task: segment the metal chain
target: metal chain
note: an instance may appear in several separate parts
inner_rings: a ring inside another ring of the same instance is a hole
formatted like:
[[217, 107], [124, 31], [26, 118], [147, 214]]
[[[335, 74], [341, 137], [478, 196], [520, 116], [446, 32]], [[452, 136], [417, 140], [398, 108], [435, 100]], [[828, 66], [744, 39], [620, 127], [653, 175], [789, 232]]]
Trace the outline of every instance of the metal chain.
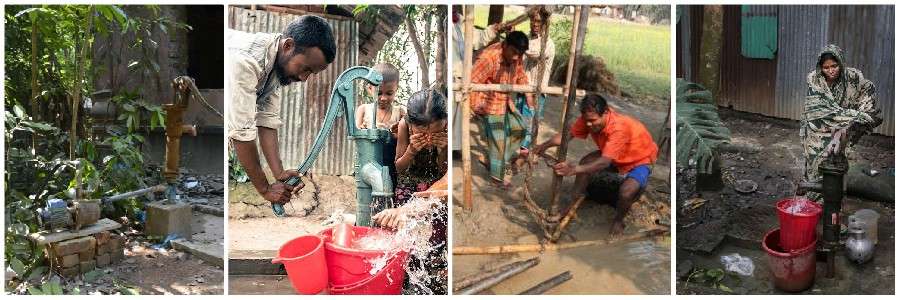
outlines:
[[190, 97], [197, 100], [202, 104], [209, 110], [219, 116], [224, 118], [224, 115], [212, 106], [202, 95], [199, 90], [196, 86], [193, 78], [186, 76], [179, 76], [174, 79], [174, 82], [178, 85], [187, 85], [189, 88], [191, 93]]

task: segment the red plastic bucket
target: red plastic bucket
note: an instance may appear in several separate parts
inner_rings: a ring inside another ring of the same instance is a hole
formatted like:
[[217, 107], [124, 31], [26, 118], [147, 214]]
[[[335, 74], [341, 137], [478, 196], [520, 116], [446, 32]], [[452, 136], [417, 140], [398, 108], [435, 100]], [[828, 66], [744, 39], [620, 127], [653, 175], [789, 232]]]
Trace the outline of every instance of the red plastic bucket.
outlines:
[[780, 200], [776, 205], [777, 209], [781, 232], [780, 237], [780, 245], [788, 252], [794, 251], [805, 247], [816, 240], [816, 229], [819, 218], [822, 212], [822, 205], [801, 197], [792, 197]]
[[774, 229], [766, 234], [761, 245], [768, 254], [769, 268], [775, 287], [786, 292], [799, 292], [807, 289], [813, 284], [816, 271], [815, 248], [816, 240], [814, 240], [804, 247], [794, 251], [785, 251], [780, 244], [780, 229]]
[[[332, 229], [328, 228], [320, 233], [325, 242], [325, 258], [327, 265], [329, 282], [330, 286], [343, 287], [353, 286], [373, 277], [370, 273], [371, 267], [370, 260], [386, 255], [387, 251], [373, 250], [361, 250], [338, 246], [332, 242]], [[357, 239], [373, 233], [376, 231], [385, 231], [377, 228], [358, 226], [354, 226], [353, 229], [354, 234]], [[400, 259], [397, 263], [399, 267], [401, 276], [406, 276], [402, 271], [406, 261], [407, 253], [400, 251], [393, 260]], [[403, 281], [402, 277], [398, 280]]]
[[404, 267], [406, 259], [406, 253], [400, 253], [388, 262], [386, 266], [379, 271], [376, 275], [357, 283], [344, 286], [339, 286], [331, 285], [329, 288], [329, 294], [336, 295], [397, 295], [401, 294], [405, 273]]
[[296, 238], [282, 245], [278, 252], [278, 256], [271, 261], [275, 264], [282, 263], [285, 267], [289, 280], [296, 291], [301, 294], [317, 294], [324, 290], [327, 285], [328, 279], [328, 272], [326, 266], [326, 260], [324, 248], [324, 240], [319, 236], [309, 235]]

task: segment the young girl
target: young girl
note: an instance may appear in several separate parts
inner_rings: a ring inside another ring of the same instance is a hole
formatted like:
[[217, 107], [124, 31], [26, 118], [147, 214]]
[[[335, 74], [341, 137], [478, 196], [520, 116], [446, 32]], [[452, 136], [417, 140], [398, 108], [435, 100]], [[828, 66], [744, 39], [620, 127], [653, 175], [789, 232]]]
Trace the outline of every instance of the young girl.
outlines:
[[402, 107], [393, 105], [399, 85], [399, 72], [393, 65], [385, 63], [380, 63], [372, 68], [383, 76], [382, 84], [378, 88], [377, 93], [373, 87], [370, 93], [375, 96], [375, 102], [361, 105], [356, 109], [356, 127], [362, 129], [370, 128], [374, 117], [377, 128], [391, 129], [396, 134], [396, 126], [403, 117], [405, 113]]
[[[373, 221], [383, 227], [398, 228], [403, 218], [417, 218], [406, 210], [406, 205], [412, 198], [413, 194], [429, 190], [434, 191], [438, 188], [446, 189], [447, 155], [447, 112], [445, 97], [436, 91], [426, 90], [415, 93], [408, 102], [408, 115], [398, 123], [398, 139], [395, 162], [398, 174], [398, 183], [395, 189], [395, 202], [399, 208], [373, 208]], [[444, 200], [435, 212], [432, 212], [432, 234], [430, 238], [431, 250], [427, 258], [422, 258], [427, 272], [431, 275], [426, 285], [435, 294], [446, 294], [447, 290], [446, 272], [447, 268], [446, 256], [447, 246], [447, 204]], [[410, 264], [416, 268], [419, 264], [415, 259], [411, 259]], [[446, 193], [433, 195], [446, 196]]]
[[394, 164], [397, 136], [397, 125], [404, 116], [405, 112], [402, 107], [393, 105], [398, 88], [399, 80], [399, 72], [393, 65], [385, 63], [376, 64], [373, 69], [381, 74], [383, 78], [382, 84], [376, 89], [370, 85], [370, 92], [375, 98], [375, 102], [361, 105], [356, 109], [356, 127], [360, 129], [366, 129], [371, 127], [374, 119], [376, 127], [390, 130], [392, 134], [392, 138], [389, 143], [385, 144], [383, 150], [383, 162], [389, 168], [391, 177], [392, 184], [396, 186], [397, 171]]

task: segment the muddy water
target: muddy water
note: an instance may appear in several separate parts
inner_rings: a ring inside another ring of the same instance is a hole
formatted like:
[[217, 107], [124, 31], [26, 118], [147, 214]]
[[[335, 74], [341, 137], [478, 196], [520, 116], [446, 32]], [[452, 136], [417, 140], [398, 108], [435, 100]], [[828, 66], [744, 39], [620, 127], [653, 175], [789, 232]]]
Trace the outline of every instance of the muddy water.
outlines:
[[538, 265], [497, 285], [484, 293], [489, 294], [517, 294], [559, 273], [569, 271], [574, 275], [572, 279], [547, 292], [547, 294], [668, 294], [670, 289], [669, 238], [657, 239], [603, 247], [585, 247], [541, 254], [527, 253], [503, 257], [493, 256], [454, 256], [454, 268], [463, 268], [467, 270], [478, 270], [483, 265], [494, 265], [515, 260], [522, 260], [536, 256], [541, 259]]

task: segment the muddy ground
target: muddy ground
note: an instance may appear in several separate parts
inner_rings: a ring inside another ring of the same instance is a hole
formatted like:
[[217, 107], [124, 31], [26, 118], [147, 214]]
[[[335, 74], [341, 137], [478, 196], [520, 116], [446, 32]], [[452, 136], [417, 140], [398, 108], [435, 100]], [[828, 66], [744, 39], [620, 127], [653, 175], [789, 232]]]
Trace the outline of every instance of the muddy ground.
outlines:
[[[696, 193], [693, 187], [696, 180], [693, 169], [677, 168], [678, 187], [677, 204], [677, 294], [720, 294], [726, 293], [709, 285], [685, 281], [692, 270], [724, 268], [719, 256], [735, 253], [751, 258], [755, 267], [752, 277], [729, 272], [721, 282], [736, 294], [781, 294], [771, 283], [766, 253], [761, 249], [761, 240], [766, 231], [779, 227], [774, 205], [777, 201], [793, 194], [803, 172], [803, 150], [800, 144], [798, 123], [721, 109], [719, 114], [732, 132], [732, 144], [739, 145], [738, 149], [722, 153], [722, 168], [726, 186], [720, 191]], [[873, 260], [860, 266], [848, 261], [842, 252], [837, 253], [837, 276], [833, 279], [824, 278], [825, 263], [818, 263], [816, 281], [813, 287], [801, 293], [808, 294], [894, 294], [894, 203], [882, 203], [847, 195], [843, 207], [844, 217], [861, 208], [875, 209], [880, 215], [878, 233], [879, 239]], [[865, 137], [849, 155], [851, 165], [862, 165], [880, 172], [880, 176], [894, 176], [894, 146], [892, 137]], [[735, 191], [734, 180], [753, 180], [759, 187], [754, 193], [742, 194]], [[694, 209], [682, 208], [690, 199], [705, 203]]]
[[[551, 290], [546, 294], [670, 294], [670, 237], [664, 237], [604, 247], [582, 247], [555, 252], [496, 255], [453, 255], [453, 275], [456, 279], [482, 271], [497, 265], [539, 256], [541, 261], [538, 265], [497, 285], [482, 293], [489, 294], [516, 294], [563, 271], [571, 271], [573, 279]], [[543, 233], [533, 220], [530, 213], [521, 203], [524, 191], [522, 187], [523, 174], [513, 178], [513, 188], [507, 191], [494, 187], [490, 183], [487, 169], [476, 160], [474, 156], [485, 153], [484, 141], [478, 137], [477, 126], [473, 125], [473, 209], [467, 212], [462, 205], [462, 162], [456, 157], [453, 162], [453, 223], [452, 246], [488, 246], [538, 243]], [[653, 227], [658, 223], [668, 224], [670, 191], [668, 162], [657, 162], [644, 197], [632, 207], [632, 212], [626, 220], [626, 235]], [[607, 237], [610, 224], [615, 212], [611, 206], [602, 205], [595, 201], [586, 201], [577, 212], [577, 218], [568, 227], [569, 234], [562, 241], [603, 239]], [[656, 137], [666, 117], [665, 105], [657, 105], [650, 108], [623, 101], [611, 102], [613, 107], [644, 122], [649, 131]], [[535, 166], [532, 182], [532, 197], [543, 207], [547, 207], [551, 193], [552, 170], [542, 163]], [[552, 97], [547, 103], [545, 116], [541, 126], [538, 141], [542, 142], [558, 132], [560, 126], [562, 101]], [[570, 144], [568, 158], [575, 160], [597, 148], [591, 141], [574, 139]], [[562, 189], [563, 193], [561, 208], [568, 205], [567, 191], [574, 179], [565, 180]]]

